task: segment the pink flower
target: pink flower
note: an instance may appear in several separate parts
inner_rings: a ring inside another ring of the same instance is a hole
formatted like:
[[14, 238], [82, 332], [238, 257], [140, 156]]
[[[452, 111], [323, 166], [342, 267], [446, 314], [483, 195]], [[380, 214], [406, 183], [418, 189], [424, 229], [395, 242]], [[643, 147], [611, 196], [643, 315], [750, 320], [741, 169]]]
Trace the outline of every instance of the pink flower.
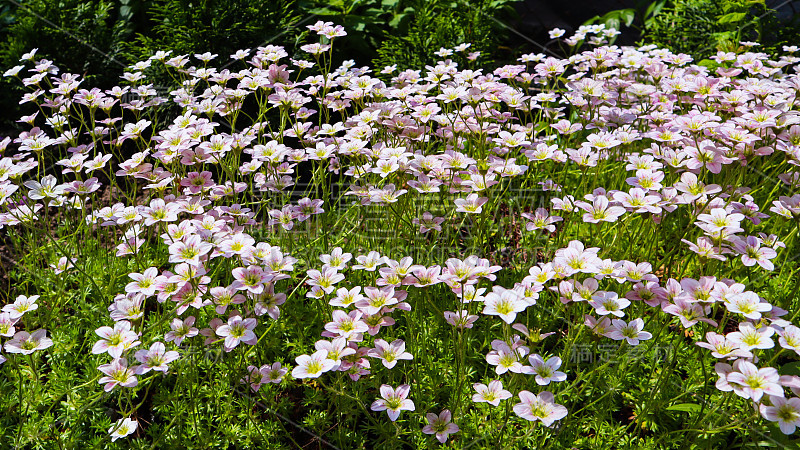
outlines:
[[274, 279], [274, 275], [269, 271], [265, 271], [261, 266], [251, 265], [246, 268], [240, 267], [232, 270], [232, 274], [235, 280], [231, 286], [231, 288], [239, 290], [244, 290], [252, 294], [259, 294], [263, 292], [265, 283], [268, 283]]
[[454, 202], [456, 206], [456, 212], [462, 212], [474, 214], [478, 214], [482, 212], [482, 206], [488, 202], [488, 197], [479, 197], [478, 194], [473, 193], [473, 194], [468, 195], [466, 199], [456, 199]]
[[168, 250], [170, 254], [169, 262], [174, 263], [185, 263], [196, 266], [201, 265], [201, 259], [213, 249], [213, 244], [204, 241], [197, 235], [190, 235], [181, 241], [177, 241], [168, 246]]
[[390, 344], [386, 341], [382, 339], [377, 339], [374, 344], [375, 348], [369, 351], [368, 356], [381, 359], [384, 366], [389, 369], [393, 368], [399, 360], [410, 360], [414, 358], [410, 353], [405, 350], [405, 344], [403, 340], [395, 340]]
[[629, 193], [621, 192], [616, 192], [613, 196], [615, 200], [630, 211], [637, 213], [650, 213], [657, 214], [661, 212], [661, 207], [657, 205], [661, 201], [661, 197], [657, 195], [648, 195], [646, 191], [640, 188], [632, 188]]
[[570, 275], [576, 272], [585, 273], [596, 273], [602, 261], [597, 256], [598, 248], [593, 248], [585, 249], [583, 244], [580, 241], [574, 240], [569, 243], [567, 247], [557, 250], [555, 254], [556, 258], [553, 262], [553, 270], [558, 266], [566, 266], [566, 275]]
[[274, 225], [279, 224], [283, 229], [288, 231], [292, 229], [294, 224], [293, 220], [295, 219], [294, 207], [290, 205], [286, 205], [280, 210], [275, 209], [269, 211], [270, 220], [268, 222], [269, 225]]
[[584, 324], [592, 330], [592, 332], [599, 336], [608, 336], [612, 329], [612, 324], [611, 320], [607, 317], [603, 317], [599, 320], [592, 316], [588, 314], [584, 316]]
[[39, 298], [39, 295], [34, 295], [29, 297], [24, 295], [19, 295], [14, 302], [14, 303], [3, 306], [1, 311], [8, 313], [12, 319], [16, 320], [22, 317], [26, 312], [34, 311], [38, 309], [36, 302]]
[[107, 376], [101, 377], [98, 382], [104, 385], [104, 390], [109, 393], [115, 386], [132, 387], [138, 385], [138, 379], [136, 378], [134, 368], [129, 369], [127, 359], [123, 358], [118, 358], [108, 364], [101, 365], [97, 368]]
[[589, 223], [598, 223], [603, 221], [608, 222], [615, 222], [619, 217], [625, 213], [625, 208], [618, 206], [609, 206], [609, 200], [604, 196], [598, 196], [593, 200], [591, 205], [582, 201], [575, 202], [576, 206], [586, 211], [586, 212], [582, 217], [584, 222]]
[[727, 334], [726, 338], [731, 341], [739, 345], [741, 349], [745, 350], [760, 349], [768, 349], [774, 347], [774, 342], [770, 337], [775, 333], [775, 329], [768, 326], [763, 326], [757, 329], [751, 322], [741, 322], [739, 325], [739, 331]]
[[355, 303], [356, 308], [362, 311], [365, 315], [370, 316], [378, 314], [383, 307], [393, 305], [398, 303], [398, 299], [395, 293], [394, 287], [388, 286], [383, 288], [367, 287], [363, 290], [366, 297]]
[[53, 341], [46, 336], [47, 332], [45, 329], [39, 329], [31, 333], [24, 331], [20, 331], [15, 334], [12, 339], [5, 343], [5, 350], [9, 353], [16, 353], [28, 355], [38, 350], [42, 350], [50, 347], [53, 345]]
[[784, 330], [778, 334], [780, 334], [779, 343], [782, 347], [788, 349], [793, 350], [800, 355], [800, 328], [793, 325], [789, 325], [784, 328]]
[[147, 297], [154, 295], [159, 284], [159, 281], [165, 280], [167, 278], [158, 276], [158, 269], [154, 267], [150, 267], [141, 274], [137, 273], [131, 273], [127, 275], [134, 281], [127, 284], [125, 288], [125, 292], [130, 293], [140, 293]]
[[298, 204], [295, 209], [295, 213], [296, 219], [300, 222], [307, 220], [311, 215], [320, 214], [325, 211], [321, 207], [323, 200], [319, 199], [313, 200], [309, 198], [303, 198], [298, 201]]
[[441, 224], [445, 221], [445, 217], [435, 217], [429, 212], [424, 212], [422, 218], [416, 218], [412, 219], [412, 224], [420, 226], [420, 233], [426, 233], [429, 231], [433, 230], [441, 232], [442, 230]]
[[403, 279], [403, 285], [413, 285], [417, 287], [423, 287], [441, 283], [440, 275], [441, 277], [441, 266], [435, 265], [427, 268], [419, 265], [413, 272], [413, 274]]
[[770, 260], [777, 256], [777, 252], [773, 249], [769, 247], [761, 247], [761, 240], [757, 237], [753, 236], [749, 236], [745, 239], [739, 238], [732, 239], [733, 244], [735, 249], [741, 254], [741, 258], [744, 265], [749, 267], [757, 264], [766, 270], [774, 270], [774, 265]]
[[796, 398], [787, 399], [782, 396], [769, 396], [770, 402], [773, 406], [768, 406], [763, 403], [759, 406], [761, 414], [764, 418], [772, 422], [778, 422], [779, 427], [782, 432], [787, 435], [793, 434], [798, 426], [800, 426], [800, 398]]
[[97, 329], [95, 333], [102, 338], [93, 345], [92, 354], [99, 354], [107, 352], [113, 358], [120, 358], [123, 352], [140, 344], [138, 340], [138, 333], [131, 330], [131, 323], [127, 321], [119, 321], [114, 324], [114, 328], [104, 326]]
[[381, 327], [386, 327], [391, 326], [395, 324], [395, 320], [389, 316], [385, 316], [380, 312], [375, 314], [365, 316], [364, 319], [365, 322], [369, 327], [367, 331], [370, 336], [374, 336], [380, 331]]
[[762, 302], [760, 297], [755, 293], [751, 291], [747, 291], [742, 293], [729, 295], [726, 297], [725, 306], [728, 311], [732, 313], [738, 313], [748, 319], [755, 320], [761, 320], [762, 314], [772, 310], [773, 306], [767, 302]]
[[336, 296], [329, 301], [329, 304], [333, 306], [337, 306], [346, 308], [364, 298], [360, 293], [362, 287], [356, 286], [349, 290], [346, 288], [340, 288], [336, 290]]
[[565, 373], [557, 370], [562, 364], [562, 360], [558, 357], [551, 357], [545, 361], [541, 356], [537, 354], [529, 355], [530, 366], [523, 368], [523, 373], [530, 374], [535, 374], [535, 380], [538, 385], [548, 385], [551, 381], [556, 382], [566, 381], [567, 376]]
[[734, 392], [741, 397], [758, 402], [764, 394], [780, 397], [784, 396], [783, 388], [779, 383], [779, 375], [777, 369], [771, 367], [757, 368], [753, 363], [740, 359], [734, 362], [734, 371], [727, 375], [727, 380], [733, 387]]
[[224, 339], [223, 347], [226, 352], [230, 352], [241, 342], [250, 345], [256, 345], [258, 338], [253, 331], [258, 322], [255, 318], [249, 318], [243, 319], [241, 316], [235, 315], [228, 319], [227, 324], [221, 326], [216, 329], [216, 334]]
[[419, 175], [416, 180], [412, 180], [408, 181], [408, 185], [416, 190], [421, 193], [432, 193], [441, 192], [439, 187], [443, 183], [439, 180], [434, 178], [432, 179], [426, 175]]
[[681, 177], [679, 182], [675, 183], [674, 188], [684, 193], [683, 198], [684, 203], [688, 203], [701, 198], [705, 198], [709, 195], [717, 193], [721, 191], [721, 187], [715, 184], [707, 185], [698, 180], [698, 176], [690, 172], [684, 172]]
[[479, 317], [476, 315], [470, 315], [467, 310], [461, 310], [458, 312], [446, 311], [442, 312], [447, 323], [453, 326], [460, 328], [472, 328], [474, 322], [478, 320]]
[[744, 218], [744, 214], [734, 213], [729, 214], [725, 208], [713, 208], [709, 214], [699, 214], [697, 217], [698, 221], [694, 223], [708, 233], [713, 233], [721, 230], [726, 229], [732, 233], [737, 233], [743, 231], [743, 229], [739, 227], [740, 223]]
[[[54, 273], [59, 274], [73, 267], [74, 267], [74, 260], [68, 259], [65, 257], [61, 257], [55, 265], [51, 264], [50, 267], [54, 269]], [[2, 203], [2, 195], [0, 195], [0, 203]]]
[[554, 403], [554, 395], [548, 391], [542, 391], [538, 396], [526, 390], [519, 392], [520, 403], [514, 405], [513, 410], [518, 416], [527, 420], [532, 421], [540, 420], [544, 426], [550, 427], [556, 421], [561, 419], [566, 416], [568, 411], [564, 406]]
[[387, 258], [382, 256], [377, 252], [371, 251], [366, 255], [361, 255], [356, 257], [357, 264], [351, 267], [355, 270], [360, 269], [370, 271], [375, 271], [380, 265], [385, 264]]
[[189, 316], [183, 321], [177, 318], [173, 319], [170, 325], [171, 330], [165, 336], [165, 340], [168, 342], [174, 342], [176, 346], [180, 346], [183, 340], [197, 335], [199, 332], [197, 328], [193, 327], [195, 320], [195, 316]]
[[526, 230], [530, 231], [543, 229], [549, 232], [554, 232], [556, 228], [555, 223], [564, 220], [559, 216], [550, 216], [547, 210], [543, 208], [537, 208], [532, 216], [530, 213], [522, 213], [522, 218], [529, 220], [526, 224]]
[[500, 401], [513, 397], [509, 391], [503, 389], [502, 382], [499, 380], [492, 380], [487, 387], [487, 385], [480, 383], [474, 383], [473, 388], [478, 392], [472, 396], [472, 400], [477, 403], [482, 402], [488, 403], [494, 406], [498, 406]]
[[212, 173], [208, 171], [204, 171], [200, 173], [196, 172], [189, 173], [185, 178], [181, 179], [180, 184], [182, 186], [187, 187], [187, 191], [191, 194], [197, 194], [214, 185], [212, 178]]
[[678, 317], [684, 328], [689, 328], [701, 321], [712, 324], [716, 327], [716, 323], [712, 320], [706, 317], [707, 313], [710, 312], [710, 306], [705, 306], [699, 303], [692, 303], [681, 297], [677, 297], [673, 300], [675, 304], [669, 304], [662, 307], [662, 310], [667, 313]]
[[706, 335], [706, 342], [700, 341], [695, 344], [706, 349], [712, 350], [712, 355], [716, 358], [725, 358], [729, 359], [742, 358], [752, 358], [752, 353], [747, 350], [744, 350], [740, 348], [738, 343], [729, 340], [723, 335], [718, 334], [714, 332], [708, 332]]
[[426, 434], [435, 434], [436, 439], [441, 443], [446, 442], [449, 434], [457, 433], [459, 431], [459, 427], [455, 424], [451, 422], [451, 413], [447, 408], [438, 415], [431, 413], [426, 414], [426, 418], [429, 423], [421, 430]]
[[168, 372], [168, 364], [173, 361], [179, 359], [179, 353], [176, 351], [166, 351], [165, 345], [160, 342], [156, 342], [151, 345], [150, 350], [140, 350], [136, 352], [134, 356], [142, 364], [136, 368], [138, 369], [135, 373], [140, 375], [148, 372], [151, 370], [160, 371], [164, 373]]
[[149, 226], [158, 222], [172, 222], [178, 220], [178, 207], [176, 203], [171, 203], [167, 204], [162, 198], [158, 198], [151, 200], [149, 207], [140, 207], [140, 213], [145, 219], [145, 225]]
[[344, 253], [341, 247], [335, 247], [330, 254], [324, 255], [320, 255], [320, 260], [327, 266], [333, 269], [338, 270], [342, 270], [346, 269], [348, 263], [352, 258], [352, 253]]
[[491, 365], [496, 366], [495, 370], [498, 375], [508, 372], [517, 373], [523, 373], [523, 367], [520, 361], [528, 352], [528, 347], [513, 348], [503, 341], [497, 340], [492, 343], [493, 350], [486, 355], [486, 361]]
[[627, 323], [619, 319], [612, 319], [612, 328], [608, 334], [608, 337], [615, 340], [625, 340], [629, 345], [638, 346], [641, 340], [647, 340], [652, 338], [652, 334], [643, 330], [644, 322], [640, 317]]
[[728, 253], [727, 247], [723, 247], [721, 248], [715, 245], [711, 239], [705, 236], [700, 236], [697, 240], [696, 244], [685, 239], [681, 239], [682, 242], [688, 245], [690, 250], [702, 258], [709, 259], [716, 259], [724, 262], [727, 258], [720, 253]]
[[478, 270], [474, 265], [456, 258], [450, 258], [445, 261], [446, 268], [443, 270], [443, 274], [439, 277], [452, 287], [459, 286], [463, 283], [468, 284], [475, 284], [471, 282], [476, 279]]
[[233, 286], [227, 287], [222, 287], [218, 286], [210, 289], [209, 293], [212, 301], [216, 305], [215, 312], [219, 314], [225, 314], [229, 306], [244, 303], [246, 299], [242, 294], [237, 294]]
[[363, 314], [361, 311], [352, 311], [348, 313], [341, 310], [334, 310], [332, 314], [332, 321], [326, 324], [325, 328], [328, 332], [350, 339], [361, 333], [367, 332], [369, 328], [367, 324], [362, 320]]
[[337, 272], [337, 269], [329, 266], [325, 266], [322, 271], [316, 270], [308, 270], [307, 273], [309, 279], [306, 283], [311, 286], [319, 286], [327, 294], [332, 293], [335, 288], [335, 284], [345, 279], [345, 276]]
[[606, 315], [610, 314], [619, 317], [623, 317], [624, 315], [623, 309], [630, 305], [630, 301], [625, 298], [619, 298], [615, 292], [599, 291], [592, 296], [592, 300], [588, 302], [595, 310], [596, 313], [602, 315]]
[[280, 362], [276, 362], [271, 365], [263, 365], [260, 370], [264, 377], [261, 382], [268, 383], [279, 384], [288, 371], [288, 368], [282, 366]]
[[15, 329], [14, 325], [19, 321], [19, 318], [12, 318], [9, 312], [2, 312], [0, 315], [0, 336], [10, 337], [15, 334]]
[[384, 384], [380, 387], [381, 398], [374, 401], [371, 406], [371, 411], [386, 411], [391, 421], [395, 422], [403, 410], [413, 411], [415, 408], [413, 401], [407, 398], [410, 391], [410, 385], [406, 384], [402, 384], [395, 389], [388, 385]]

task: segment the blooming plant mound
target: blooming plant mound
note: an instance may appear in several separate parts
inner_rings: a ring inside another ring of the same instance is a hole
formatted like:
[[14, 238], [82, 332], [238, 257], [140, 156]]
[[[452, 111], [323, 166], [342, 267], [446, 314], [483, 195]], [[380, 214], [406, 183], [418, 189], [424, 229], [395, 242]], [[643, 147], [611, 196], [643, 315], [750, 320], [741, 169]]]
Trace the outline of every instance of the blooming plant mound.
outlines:
[[[62, 447], [119, 442], [166, 448], [185, 446], [382, 448], [416, 446], [653, 448], [790, 442], [800, 419], [800, 330], [797, 326], [800, 131], [798, 57], [719, 53], [712, 68], [692, 64], [690, 57], [651, 47], [618, 47], [605, 43], [616, 31], [587, 26], [565, 40], [576, 52], [566, 60], [531, 54], [490, 73], [473, 66], [467, 43], [438, 53], [444, 60], [419, 70], [331, 67], [333, 43], [346, 34], [342, 27], [320, 22], [309, 27], [321, 41], [300, 47], [312, 61], [292, 59], [282, 46], [238, 51], [229, 63], [213, 66], [218, 54], [178, 55], [162, 52], [129, 68], [122, 85], [103, 92], [31, 53], [5, 75], [18, 77], [29, 90], [20, 101], [36, 111], [20, 120], [27, 130], [0, 144], [0, 227], [7, 245], [21, 254], [0, 320], [3, 349], [4, 439], [21, 448], [56, 441]], [[147, 82], [156, 69], [168, 72], [179, 86], [166, 90]]]

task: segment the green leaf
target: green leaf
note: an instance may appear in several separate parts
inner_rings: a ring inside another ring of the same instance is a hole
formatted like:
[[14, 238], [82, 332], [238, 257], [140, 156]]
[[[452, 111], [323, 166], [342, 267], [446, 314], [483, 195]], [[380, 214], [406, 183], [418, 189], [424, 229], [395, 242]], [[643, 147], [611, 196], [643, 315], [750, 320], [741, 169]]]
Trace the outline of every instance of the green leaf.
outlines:
[[735, 12], [726, 14], [721, 17], [717, 20], [717, 23], [722, 24], [739, 22], [746, 17], [747, 13], [743, 12]]
[[800, 376], [800, 361], [791, 362], [783, 365], [779, 368], [779, 373], [782, 375], [795, 375]]
[[635, 18], [636, 14], [635, 9], [630, 8], [618, 10], [618, 18], [625, 23], [625, 26], [630, 27], [633, 22]]
[[309, 10], [308, 13], [314, 15], [320, 15], [324, 16], [333, 15], [337, 15], [341, 14], [341, 11], [336, 11], [332, 9], [325, 7], [320, 7], [322, 8], [317, 8]]
[[659, 14], [663, 8], [667, 0], [661, 0], [651, 3], [646, 10], [644, 16], [647, 19], [651, 19], [655, 16]]
[[677, 411], [686, 412], [690, 413], [699, 411], [701, 409], [701, 405], [694, 403], [682, 403], [680, 404], [672, 405], [666, 408], [666, 410], [671, 411]]
[[618, 18], [614, 17], [615, 18], [611, 18], [607, 19], [603, 22], [606, 26], [607, 29], [614, 29], [619, 30], [620, 26], [620, 21]]
[[769, 423], [767, 427], [769, 438], [770, 438], [768, 442], [763, 441], [758, 445], [767, 447], [788, 448], [797, 448], [799, 440], [792, 440], [780, 430], [779, 426], [775, 423]]
[[414, 12], [413, 8], [406, 8], [403, 12], [395, 15], [389, 23], [389, 26], [394, 29], [400, 28], [402, 25], [406, 25], [413, 17]]
[[490, 2], [489, 7], [490, 10], [498, 9], [508, 5], [508, 4], [513, 2], [516, 0], [494, 0]]
[[699, 60], [698, 65], [711, 69], [713, 69], [719, 66], [719, 65], [716, 61], [709, 59], [704, 59], [700, 61]]
[[405, 18], [406, 14], [402, 13], [394, 16], [390, 22], [389, 21], [389, 26], [392, 28], [397, 28], [401, 21]]

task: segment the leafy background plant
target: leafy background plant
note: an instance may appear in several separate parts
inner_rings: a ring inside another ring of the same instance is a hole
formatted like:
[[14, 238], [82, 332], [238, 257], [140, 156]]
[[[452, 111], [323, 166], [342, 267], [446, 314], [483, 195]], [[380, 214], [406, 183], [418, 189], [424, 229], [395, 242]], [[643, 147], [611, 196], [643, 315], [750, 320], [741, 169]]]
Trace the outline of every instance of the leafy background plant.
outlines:
[[[652, 44], [677, 52], [691, 55], [695, 61], [707, 60], [719, 51], [741, 53], [744, 49], [739, 42], [748, 41], [760, 44], [757, 50], [770, 54], [781, 54], [783, 45], [796, 45], [800, 40], [800, 18], [786, 2], [768, 2], [764, 0], [638, 0], [634, 7], [610, 11], [604, 15], [594, 17], [585, 23], [603, 23], [608, 27], [620, 29], [631, 26], [639, 34], [640, 44]], [[790, 8], [793, 13], [780, 15], [777, 8]]]

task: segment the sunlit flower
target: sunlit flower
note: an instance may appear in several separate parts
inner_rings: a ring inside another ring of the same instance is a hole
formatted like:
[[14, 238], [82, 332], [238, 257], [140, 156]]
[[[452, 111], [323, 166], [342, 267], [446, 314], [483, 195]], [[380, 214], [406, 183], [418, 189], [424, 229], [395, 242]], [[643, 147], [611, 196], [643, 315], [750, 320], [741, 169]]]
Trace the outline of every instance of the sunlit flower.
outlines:
[[410, 385], [406, 384], [402, 384], [395, 389], [388, 385], [384, 384], [380, 387], [381, 398], [373, 402], [371, 406], [371, 411], [386, 411], [391, 421], [395, 422], [403, 410], [413, 411], [415, 408], [413, 401], [407, 398], [410, 391]]
[[509, 391], [503, 389], [502, 382], [499, 380], [492, 380], [487, 387], [487, 385], [480, 383], [474, 383], [473, 388], [478, 392], [472, 396], [472, 400], [477, 403], [482, 402], [488, 403], [494, 406], [498, 406], [500, 401], [513, 397]]
[[297, 365], [292, 371], [292, 377], [297, 379], [310, 378], [317, 378], [323, 373], [331, 370], [336, 364], [336, 362], [327, 358], [328, 354], [328, 350], [319, 350], [311, 355], [302, 355], [297, 357], [296, 360]]
[[44, 329], [39, 329], [31, 333], [24, 331], [19, 331], [14, 335], [12, 339], [6, 342], [4, 347], [7, 353], [16, 353], [28, 355], [38, 350], [42, 350], [50, 347], [53, 345], [53, 341], [47, 337], [47, 331]]
[[128, 418], [124, 418], [119, 420], [109, 429], [109, 433], [112, 439], [112, 442], [116, 441], [117, 439], [126, 437], [134, 433], [138, 427], [138, 421]]
[[556, 421], [561, 419], [567, 415], [567, 410], [564, 406], [554, 403], [554, 398], [553, 394], [547, 391], [541, 392], [538, 396], [524, 389], [518, 394], [521, 402], [513, 406], [513, 411], [521, 418], [531, 421], [541, 421], [543, 425], [549, 427]]
[[560, 357], [553, 357], [549, 358], [545, 361], [539, 354], [533, 354], [528, 357], [530, 365], [523, 368], [523, 373], [531, 374], [535, 375], [535, 380], [538, 385], [547, 385], [551, 382], [558, 382], [565, 381], [567, 377], [566, 373], [556, 370], [561, 367], [562, 361]]
[[647, 340], [652, 338], [652, 334], [643, 330], [644, 322], [640, 317], [627, 323], [623, 320], [617, 319], [612, 319], [612, 328], [607, 335], [612, 339], [617, 340], [625, 340], [630, 345], [635, 346], [639, 344], [641, 340]]

